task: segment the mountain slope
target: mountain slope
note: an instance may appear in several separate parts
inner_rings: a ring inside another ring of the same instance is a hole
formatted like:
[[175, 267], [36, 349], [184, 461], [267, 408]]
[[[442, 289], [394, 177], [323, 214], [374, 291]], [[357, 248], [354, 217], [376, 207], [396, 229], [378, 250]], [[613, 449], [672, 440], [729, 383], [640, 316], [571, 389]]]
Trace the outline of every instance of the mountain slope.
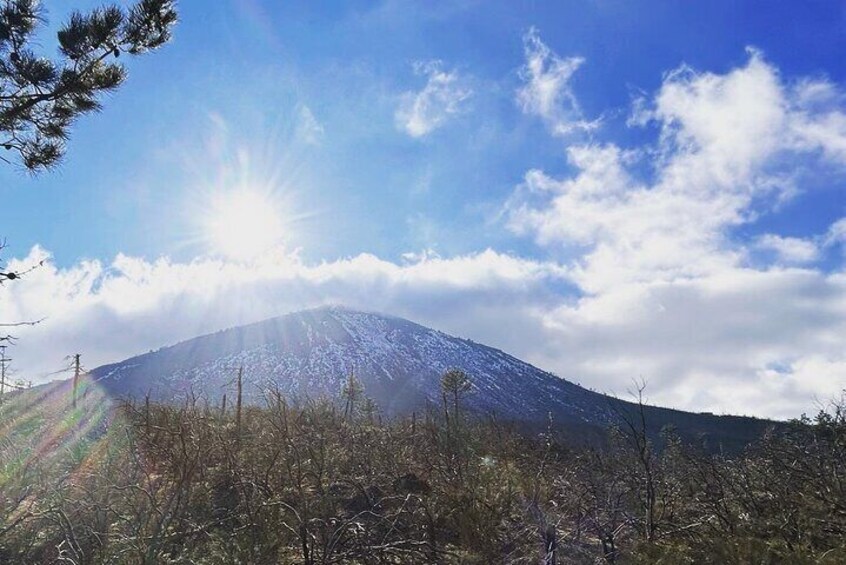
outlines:
[[[247, 401], [260, 402], [264, 391], [275, 388], [292, 397], [337, 396], [350, 372], [361, 380], [368, 395], [388, 414], [406, 413], [440, 401], [439, 380], [444, 371], [455, 366], [468, 372], [475, 388], [466, 403], [478, 412], [495, 414], [498, 418], [543, 425], [551, 414], [556, 424], [604, 426], [619, 420], [619, 414], [633, 411], [634, 405], [577, 386], [496, 349], [433, 330], [403, 319], [334, 307], [309, 310], [200, 337], [94, 370], [91, 377], [113, 395], [140, 397], [149, 393], [153, 399], [178, 400], [194, 393], [216, 403], [224, 392], [233, 393], [231, 384], [238, 368], [243, 367]], [[653, 429], [670, 423], [688, 435], [703, 434], [717, 438], [744, 441], [760, 433], [766, 423], [755, 419], [695, 414], [651, 407], [647, 411]]]

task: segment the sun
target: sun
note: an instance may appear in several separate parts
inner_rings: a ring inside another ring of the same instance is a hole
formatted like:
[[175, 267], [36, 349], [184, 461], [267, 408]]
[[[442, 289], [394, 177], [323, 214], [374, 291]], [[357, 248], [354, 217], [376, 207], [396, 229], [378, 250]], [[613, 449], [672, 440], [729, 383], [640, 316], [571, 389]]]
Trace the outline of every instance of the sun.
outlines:
[[244, 260], [255, 258], [282, 244], [283, 236], [283, 223], [281, 213], [272, 199], [258, 192], [247, 189], [240, 189], [220, 194], [214, 198], [205, 223], [206, 238], [212, 250], [229, 258]]

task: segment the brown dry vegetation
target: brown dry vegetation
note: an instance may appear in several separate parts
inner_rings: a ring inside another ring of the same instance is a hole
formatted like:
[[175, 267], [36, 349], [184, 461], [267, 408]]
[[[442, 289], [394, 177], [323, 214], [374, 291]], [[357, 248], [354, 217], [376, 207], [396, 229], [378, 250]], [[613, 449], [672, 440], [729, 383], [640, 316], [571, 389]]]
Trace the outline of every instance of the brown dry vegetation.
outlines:
[[636, 420], [612, 432], [605, 447], [580, 447], [552, 433], [526, 437], [507, 425], [463, 415], [460, 387], [444, 395], [444, 406], [403, 420], [383, 421], [362, 393], [295, 406], [271, 392], [264, 407], [211, 406], [199, 401], [178, 406], [141, 403], [113, 406], [95, 388], [89, 388], [75, 411], [59, 389], [30, 391], [7, 400], [0, 414], [0, 562], [97, 564], [338, 563], [846, 563], [846, 418], [842, 406], [769, 435], [737, 456], [708, 455], [665, 434], [662, 446], [653, 445]]

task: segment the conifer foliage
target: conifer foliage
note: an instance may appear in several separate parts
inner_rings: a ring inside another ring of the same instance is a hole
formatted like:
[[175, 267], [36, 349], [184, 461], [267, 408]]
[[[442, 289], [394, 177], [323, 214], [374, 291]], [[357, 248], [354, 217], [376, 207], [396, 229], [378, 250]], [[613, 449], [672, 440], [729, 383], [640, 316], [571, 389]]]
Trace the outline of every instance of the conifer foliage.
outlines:
[[45, 23], [45, 13], [37, 0], [0, 0], [0, 145], [4, 154], [0, 158], [9, 163], [18, 162], [29, 171], [36, 172], [56, 165], [64, 153], [71, 125], [80, 115], [100, 110], [100, 96], [119, 87], [126, 79], [126, 70], [120, 59], [123, 54], [138, 55], [158, 48], [169, 40], [177, 18], [174, 0], [141, 0], [128, 10], [112, 4], [86, 13], [75, 11], [57, 34], [59, 56], [53, 60], [35, 51], [39, 27]]

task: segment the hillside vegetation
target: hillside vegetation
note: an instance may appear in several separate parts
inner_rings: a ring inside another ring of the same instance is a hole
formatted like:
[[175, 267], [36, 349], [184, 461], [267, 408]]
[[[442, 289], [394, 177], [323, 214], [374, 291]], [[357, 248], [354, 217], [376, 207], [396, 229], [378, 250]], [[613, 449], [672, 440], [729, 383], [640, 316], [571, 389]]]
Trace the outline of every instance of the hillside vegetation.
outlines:
[[636, 417], [611, 433], [603, 446], [588, 447], [552, 431], [526, 437], [503, 423], [469, 416], [461, 407], [471, 387], [457, 375], [445, 380], [442, 405], [401, 420], [384, 420], [353, 378], [339, 397], [291, 405], [281, 394], [269, 393], [263, 407], [241, 406], [235, 394], [228, 405], [211, 406], [199, 399], [177, 406], [143, 402], [117, 404], [88, 382], [74, 410], [68, 385], [29, 390], [6, 400], [0, 411], [0, 563], [142, 564], [385, 563], [846, 563], [846, 416], [842, 405], [763, 437], [739, 455], [708, 454], [665, 431], [655, 443]]

